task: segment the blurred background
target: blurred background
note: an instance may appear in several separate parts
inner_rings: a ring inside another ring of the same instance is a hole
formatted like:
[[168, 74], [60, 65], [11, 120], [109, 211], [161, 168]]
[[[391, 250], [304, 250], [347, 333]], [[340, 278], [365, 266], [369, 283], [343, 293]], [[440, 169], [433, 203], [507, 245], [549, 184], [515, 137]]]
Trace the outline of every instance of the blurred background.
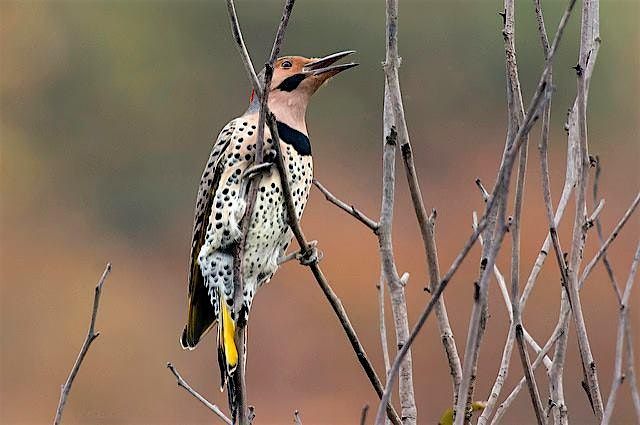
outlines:
[[[63, 419], [68, 424], [215, 423], [210, 412], [177, 387], [165, 364], [171, 360], [197, 390], [226, 409], [226, 395], [219, 393], [214, 338], [208, 337], [195, 352], [182, 352], [178, 340], [186, 315], [186, 273], [195, 193], [201, 171], [219, 129], [246, 108], [250, 89], [230, 34], [224, 2], [202, 1], [1, 1], [0, 6], [0, 285], [1, 293], [0, 422], [7, 424], [50, 424], [64, 381], [86, 334], [95, 283], [108, 260], [115, 269], [105, 286], [97, 327], [102, 334], [93, 346], [74, 385]], [[484, 208], [473, 179], [480, 177], [491, 187], [506, 137], [501, 1], [406, 1], [400, 3], [401, 80], [409, 126], [427, 206], [438, 209], [437, 235], [441, 267], [446, 270], [471, 231], [471, 211]], [[284, 266], [254, 304], [250, 330], [248, 377], [250, 402], [257, 407], [257, 424], [291, 423], [294, 409], [300, 410], [304, 424], [356, 424], [363, 404], [378, 404], [336, 319], [308, 270], [292, 262]], [[314, 97], [308, 115], [317, 178], [342, 199], [351, 201], [375, 218], [380, 213], [382, 60], [384, 56], [384, 1], [299, 1], [292, 17], [283, 53], [316, 56], [354, 48], [361, 66], [343, 74]], [[601, 217], [607, 234], [633, 199], [639, 187], [640, 83], [640, 2], [606, 0], [601, 3], [602, 46], [592, 82], [589, 106], [590, 153], [599, 155], [604, 169], [600, 188], [607, 203]], [[302, 224], [309, 239], [318, 239], [325, 256], [322, 264], [379, 372], [383, 370], [378, 329], [375, 286], [379, 271], [376, 240], [368, 230], [328, 203], [314, 190]], [[429, 321], [413, 350], [419, 423], [434, 424], [450, 402], [450, 379], [434, 320]], [[600, 264], [583, 291], [582, 300], [604, 395], [610, 390], [618, 305]], [[562, 124], [575, 92], [579, 12], [571, 20], [555, 64], [551, 159], [554, 199], [557, 203], [563, 179], [566, 142]], [[400, 167], [393, 239], [399, 268], [412, 274], [406, 290], [412, 323], [427, 301], [425, 257]], [[540, 187], [536, 127], [532, 134], [523, 226], [523, 280], [527, 276], [547, 230]], [[278, 0], [239, 0], [237, 6], [244, 34], [255, 64], [265, 62], [282, 8]], [[557, 267], [550, 258], [524, 314], [525, 326], [543, 344], [557, 322], [559, 286]], [[522, 86], [527, 103], [543, 65], [532, 2], [518, 2], [516, 39]], [[476, 398], [486, 397], [496, 375], [509, 322], [495, 285], [491, 288], [491, 315], [480, 361]], [[447, 290], [446, 297], [459, 350], [463, 351], [479, 252], [477, 247]], [[594, 423], [581, 385], [581, 370], [572, 332], [564, 386], [573, 424]], [[637, 214], [610, 251], [618, 280], [625, 282], [640, 228]], [[535, 423], [524, 391], [504, 423]], [[634, 423], [628, 386], [622, 386], [614, 423]], [[544, 1], [547, 29], [554, 32], [565, 2]], [[518, 359], [514, 357], [503, 397], [523, 375]], [[573, 213], [571, 202], [560, 230], [567, 245]], [[584, 257], [590, 258], [599, 244], [591, 231]], [[637, 345], [639, 304], [632, 310]], [[544, 373], [537, 375], [546, 398]], [[505, 254], [499, 264], [508, 273]]]

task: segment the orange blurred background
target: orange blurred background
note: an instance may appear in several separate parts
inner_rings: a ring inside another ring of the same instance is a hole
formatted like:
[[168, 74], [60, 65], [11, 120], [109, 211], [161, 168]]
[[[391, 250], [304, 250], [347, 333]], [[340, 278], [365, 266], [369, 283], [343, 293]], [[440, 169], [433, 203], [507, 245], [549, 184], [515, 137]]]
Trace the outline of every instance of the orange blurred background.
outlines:
[[[219, 392], [214, 338], [208, 337], [197, 351], [183, 352], [177, 342], [186, 316], [186, 268], [196, 186], [214, 137], [222, 126], [245, 109], [250, 88], [231, 39], [224, 2], [182, 1], [4, 1], [0, 3], [0, 285], [1, 295], [0, 422], [6, 425], [51, 423], [60, 389], [86, 334], [95, 282], [109, 260], [114, 268], [104, 290], [97, 328], [101, 332], [77, 378], [64, 415], [65, 424], [215, 423], [210, 412], [177, 387], [165, 364], [171, 360], [190, 383], [212, 401], [226, 408], [226, 396]], [[489, 187], [495, 176], [505, 138], [504, 56], [498, 1], [415, 1], [401, 2], [400, 27], [401, 77], [407, 116], [426, 204], [438, 210], [437, 235], [441, 269], [447, 269], [471, 231], [471, 211], [484, 208], [473, 179], [480, 177]], [[257, 297], [251, 317], [248, 374], [250, 403], [257, 407], [257, 424], [292, 423], [292, 411], [300, 409], [304, 424], [356, 424], [363, 404], [377, 406], [375, 397], [333, 313], [307, 269], [289, 262]], [[384, 1], [322, 1], [297, 3], [282, 52], [312, 56], [355, 48], [360, 67], [345, 73], [316, 95], [308, 114], [317, 178], [336, 194], [376, 218], [380, 200], [382, 60], [384, 56]], [[589, 152], [600, 156], [603, 167], [601, 191], [607, 202], [601, 218], [607, 234], [631, 202], [639, 186], [640, 51], [639, 2], [602, 1], [602, 45], [591, 87], [589, 110]], [[368, 230], [328, 203], [315, 189], [302, 222], [308, 238], [317, 239], [325, 256], [322, 265], [379, 372], [383, 370], [378, 330], [376, 290], [379, 268], [376, 240]], [[413, 355], [420, 424], [432, 424], [450, 403], [451, 385], [435, 322], [431, 319], [414, 345]], [[581, 296], [605, 398], [610, 388], [617, 321], [617, 303], [603, 269], [598, 265]], [[429, 298], [422, 289], [427, 279], [424, 251], [400, 166], [393, 241], [399, 270], [412, 273], [406, 290], [412, 323]], [[553, 194], [557, 203], [563, 179], [566, 138], [562, 125], [574, 95], [579, 15], [573, 16], [555, 64], [551, 155]], [[526, 278], [547, 231], [540, 187], [536, 127], [532, 134], [523, 226], [522, 280]], [[560, 286], [557, 268], [550, 258], [524, 314], [525, 326], [542, 345], [557, 322]], [[498, 290], [492, 283], [488, 328], [481, 354], [476, 398], [486, 398], [497, 372], [509, 322]], [[280, 1], [238, 0], [238, 12], [255, 64], [263, 63], [280, 15]], [[517, 3], [517, 44], [521, 78], [526, 102], [534, 89], [543, 62], [531, 3]], [[463, 353], [479, 251], [476, 247], [445, 293], [458, 348]], [[572, 330], [565, 377], [565, 392], [572, 423], [595, 423], [580, 384], [581, 371]], [[637, 214], [610, 250], [618, 281], [625, 282], [640, 228]], [[527, 393], [522, 393], [504, 422], [510, 424], [534, 424]], [[634, 419], [628, 385], [622, 386], [613, 423], [632, 424]], [[555, 29], [565, 2], [544, 2], [548, 31]], [[571, 202], [561, 226], [561, 238], [568, 247], [573, 213]], [[503, 398], [523, 374], [514, 356]], [[590, 232], [584, 259], [590, 259], [598, 245], [595, 232]], [[499, 260], [502, 271], [508, 274], [508, 241]], [[540, 370], [537, 380], [546, 399], [546, 378]], [[631, 311], [638, 345], [638, 307]]]

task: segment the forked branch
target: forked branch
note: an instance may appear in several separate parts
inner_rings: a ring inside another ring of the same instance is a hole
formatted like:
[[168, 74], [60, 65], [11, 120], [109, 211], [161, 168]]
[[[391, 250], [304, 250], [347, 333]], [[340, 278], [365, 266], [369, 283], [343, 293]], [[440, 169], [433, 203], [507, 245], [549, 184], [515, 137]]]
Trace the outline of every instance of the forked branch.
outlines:
[[65, 383], [62, 387], [59, 401], [54, 420], [54, 425], [60, 425], [62, 416], [71, 388], [86, 355], [92, 343], [101, 333], [95, 331], [95, 325], [103, 286], [107, 277], [110, 273], [112, 268], [111, 263], [107, 263], [106, 267], [95, 288], [92, 312], [89, 328], [86, 337], [76, 360], [71, 370]]

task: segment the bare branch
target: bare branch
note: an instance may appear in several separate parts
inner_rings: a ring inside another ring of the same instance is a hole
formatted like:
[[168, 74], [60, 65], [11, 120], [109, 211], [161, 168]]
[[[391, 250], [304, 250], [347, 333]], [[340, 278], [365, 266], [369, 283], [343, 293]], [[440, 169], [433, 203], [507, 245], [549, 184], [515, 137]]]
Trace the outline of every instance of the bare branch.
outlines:
[[542, 425], [546, 424], [546, 415], [541, 401], [539, 392], [535, 381], [535, 377], [532, 370], [528, 353], [524, 344], [523, 328], [521, 324], [517, 324], [515, 328], [516, 339], [518, 343], [519, 352], [531, 398], [538, 425]]
[[239, 52], [244, 66], [256, 95], [260, 98], [262, 97], [262, 90], [261, 83], [256, 75], [255, 70], [245, 44], [240, 28], [235, 8], [234, 0], [226, 0], [232, 31], [238, 52]]
[[177, 385], [182, 388], [198, 400], [210, 410], [223, 422], [229, 425], [232, 425], [232, 421], [221, 411], [219, 407], [211, 403], [207, 400], [190, 386], [183, 378], [176, 369], [171, 362], [167, 362], [167, 367], [175, 377], [177, 381]]
[[78, 355], [65, 383], [62, 387], [59, 401], [54, 420], [54, 425], [60, 425], [62, 416], [71, 388], [86, 355], [92, 343], [101, 333], [95, 331], [95, 325], [103, 286], [106, 279], [110, 273], [112, 268], [111, 263], [107, 263], [106, 267], [95, 288], [91, 319], [89, 328], [85, 339]]
[[362, 409], [360, 421], [360, 425], [364, 425], [366, 424], [367, 414], [369, 409], [369, 405], [367, 404], [365, 404]]
[[[388, 401], [393, 380], [398, 372], [399, 367], [410, 346], [426, 321], [437, 301], [462, 262], [487, 224], [487, 216], [491, 215], [499, 203], [497, 194], [502, 194], [508, 187], [514, 159], [523, 138], [531, 129], [540, 106], [546, 104], [543, 94], [546, 89], [546, 79], [552, 61], [576, 0], [570, 0], [560, 22], [546, 63], [534, 95], [527, 109], [522, 125], [514, 136], [507, 141], [508, 148], [505, 152], [504, 160], [498, 175], [497, 182], [491, 197], [488, 201], [485, 214], [475, 230], [455, 260], [447, 273], [440, 282], [431, 299], [421, 314], [406, 343], [397, 354], [390, 371], [386, 388], [376, 418], [376, 424], [381, 425], [383, 421], [383, 407]], [[496, 233], [504, 234], [500, 231]]]
[[[606, 251], [602, 256], [602, 260], [614, 290], [616, 296], [619, 303], [621, 303], [622, 295], [611, 265], [608, 260]], [[593, 191], [592, 195], [594, 204], [599, 197], [599, 181], [602, 170], [599, 157], [596, 154], [595, 159], [595, 167], [596, 167], [593, 186]], [[604, 244], [604, 237], [601, 223], [598, 217], [594, 222], [600, 243]]]
[[332, 203], [358, 220], [366, 226], [376, 234], [378, 232], [379, 224], [373, 220], [368, 217], [363, 213], [352, 205], [349, 205], [339, 199], [334, 195], [316, 179], [313, 179], [313, 183], [323, 194], [328, 201]]
[[[384, 278], [389, 287], [392, 314], [397, 346], [401, 347], [405, 345], [408, 337], [409, 329], [404, 287], [401, 282], [396, 268], [392, 243], [392, 234], [393, 210], [395, 191], [395, 157], [397, 138], [397, 134], [394, 127], [385, 118], [385, 139], [383, 147], [383, 183], [380, 219], [379, 238], [379, 251]], [[405, 418], [414, 425], [417, 415], [413, 390], [412, 367], [412, 361], [410, 353], [400, 367], [399, 394], [403, 424], [405, 424]], [[389, 106], [388, 96], [385, 95], [385, 111]], [[387, 95], [388, 90], [384, 90]]]
[[485, 203], [489, 200], [490, 196], [490, 195], [484, 186], [480, 178], [476, 178], [475, 182], [481, 193], [484, 201]]
[[618, 390], [625, 377], [622, 370], [623, 356], [623, 348], [625, 336], [625, 329], [627, 325], [630, 296], [640, 261], [640, 242], [635, 253], [625, 288], [620, 308], [615, 356], [614, 375], [611, 388], [610, 393], [604, 413], [602, 421], [602, 425], [608, 425], [611, 419], [615, 405]]
[[597, 205], [594, 210], [592, 214], [587, 218], [585, 225], [587, 229], [593, 227], [605, 204], [605, 200], [603, 198]]
[[[391, 24], [395, 30], [388, 29], [388, 46], [387, 57], [384, 68], [389, 97], [399, 135], [399, 142], [408, 185], [422, 237], [426, 256], [430, 279], [428, 288], [431, 293], [440, 281], [440, 274], [437, 250], [435, 238], [435, 210], [433, 216], [428, 216], [424, 203], [417, 173], [402, 102], [398, 70], [400, 62], [397, 51], [397, 38], [395, 34], [397, 30], [397, 4], [394, 5], [396, 14], [387, 15], [396, 21]], [[441, 339], [446, 354], [453, 385], [453, 402], [455, 405], [462, 373], [460, 360], [443, 297], [437, 301], [435, 310]]]
[[[505, 400], [501, 404], [496, 411], [496, 413], [490, 425], [498, 424], [521, 390], [523, 389], [526, 384], [526, 379], [524, 376]], [[536, 358], [531, 366], [532, 371], [535, 371], [539, 365], [543, 363], [543, 360], [550, 349], [563, 332], [563, 327], [559, 324], [558, 324], [551, 336], [542, 348], [538, 353]]]
[[381, 264], [381, 268], [379, 282], [377, 285], [378, 297], [379, 330], [381, 339], [381, 345], [384, 363], [385, 367], [385, 376], [387, 375], [390, 368], [390, 364], [388, 343], [386, 327], [384, 295], [384, 287], [385, 283], [384, 276], [384, 272]]
[[599, 0], [583, 0], [580, 54], [577, 72], [577, 120], [579, 140], [579, 148], [576, 163], [576, 173], [578, 177], [576, 189], [576, 207], [571, 248], [568, 264], [566, 286], [575, 324], [578, 343], [585, 377], [586, 387], [592, 408], [597, 419], [601, 421], [603, 413], [603, 406], [596, 366], [591, 349], [582, 311], [579, 292], [579, 270], [582, 259], [587, 234], [586, 219], [586, 197], [589, 161], [587, 143], [587, 123], [586, 119], [587, 101], [587, 87], [586, 75], [581, 70], [586, 69], [592, 47], [592, 34], [594, 23], [594, 14]]
[[604, 255], [613, 241], [617, 238], [621, 230], [634, 212], [637, 207], [640, 203], [640, 193], [639, 191], [631, 204], [606, 240], [602, 245], [591, 261], [585, 267], [581, 276], [579, 288], [581, 289], [596, 264]]

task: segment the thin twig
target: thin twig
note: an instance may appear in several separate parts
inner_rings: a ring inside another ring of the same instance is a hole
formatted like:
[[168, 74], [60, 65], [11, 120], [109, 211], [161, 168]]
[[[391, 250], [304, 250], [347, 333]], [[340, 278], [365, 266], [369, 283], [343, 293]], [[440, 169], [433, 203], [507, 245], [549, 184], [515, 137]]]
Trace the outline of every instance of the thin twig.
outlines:
[[640, 243], [638, 243], [624, 291], [620, 308], [615, 357], [614, 375], [609, 396], [602, 420], [602, 425], [608, 425], [611, 419], [615, 405], [618, 390], [625, 377], [622, 370], [623, 356], [623, 348], [625, 336], [625, 329], [627, 325], [630, 297], [633, 286], [640, 261]]
[[579, 140], [577, 157], [575, 162], [577, 179], [575, 203], [576, 207], [571, 248], [568, 264], [566, 288], [568, 293], [576, 329], [578, 344], [585, 378], [586, 388], [592, 408], [597, 419], [601, 421], [603, 413], [603, 405], [596, 366], [591, 349], [581, 306], [579, 291], [579, 270], [582, 259], [587, 234], [586, 219], [586, 197], [589, 163], [587, 141], [587, 122], [586, 118], [587, 102], [586, 76], [582, 70], [586, 69], [592, 47], [591, 33], [593, 24], [594, 5], [598, 4], [598, 0], [583, 0], [580, 53], [577, 73], [577, 119]]
[[[499, 396], [507, 376], [510, 363], [512, 350], [515, 343], [516, 333], [515, 325], [513, 318], [512, 302], [506, 284], [505, 279], [496, 264], [493, 268], [495, 277], [503, 297], [510, 321], [510, 328], [504, 346], [500, 365], [496, 379], [494, 383], [482, 414], [478, 420], [478, 425], [485, 425], [488, 421]], [[523, 334], [526, 341], [538, 354], [542, 349], [523, 327]], [[545, 354], [543, 358], [546, 367], [551, 368], [551, 361]], [[473, 226], [477, 228], [478, 220], [477, 215], [474, 211], [473, 216]], [[479, 239], [482, 246], [484, 246], [484, 241], [481, 235]]]
[[[494, 417], [491, 422], [491, 425], [495, 425], [498, 424], [519, 393], [526, 385], [526, 379], [524, 376], [507, 397], [500, 405], [497, 409]], [[535, 371], [540, 364], [542, 364], [545, 357], [549, 350], [558, 339], [563, 331], [562, 327], [558, 324], [551, 336], [542, 348], [538, 353], [536, 358], [531, 365], [532, 371]]]
[[60, 425], [62, 416], [71, 388], [86, 355], [92, 343], [101, 333], [95, 331], [95, 325], [103, 286], [106, 279], [110, 273], [112, 268], [111, 263], [107, 263], [106, 267], [95, 288], [91, 319], [89, 328], [85, 339], [78, 355], [65, 383], [62, 387], [59, 401], [54, 420], [54, 425]]
[[[622, 295], [616, 278], [606, 252], [602, 255], [602, 260], [614, 290], [618, 303], [621, 303]], [[595, 159], [595, 172], [592, 197], [594, 204], [599, 197], [599, 183], [602, 169], [600, 163], [600, 159], [596, 154]], [[601, 222], [599, 218], [596, 218], [594, 223], [596, 227], [598, 237], [601, 244], [605, 241]]]
[[[528, 136], [523, 142], [520, 152], [515, 196], [513, 220], [511, 226], [512, 247], [511, 258], [511, 306], [510, 310], [511, 326], [503, 353], [509, 356], [505, 358], [504, 356], [496, 383], [498, 382], [497, 393], [501, 390], [500, 374], [503, 373], [502, 382], [507, 376], [513, 343], [517, 342], [525, 370], [529, 372], [528, 357], [524, 357], [522, 353], [527, 354], [523, 339], [519, 334], [522, 329], [521, 312], [519, 298], [520, 260], [520, 237], [521, 220], [528, 152]], [[512, 134], [521, 126], [524, 115], [524, 109], [516, 56], [515, 35], [515, 2], [511, 0], [504, 0], [504, 27], [503, 34], [505, 49], [505, 60], [507, 87], [507, 102], [509, 119], [508, 124], [508, 135]], [[537, 416], [539, 416], [534, 395], [539, 395], [532, 379], [528, 379]], [[477, 185], [485, 195], [486, 191], [478, 180]], [[473, 392], [471, 387], [469, 392]]]
[[546, 424], [546, 415], [541, 400], [539, 392], [532, 369], [528, 353], [524, 344], [523, 328], [521, 324], [517, 324], [515, 328], [515, 333], [517, 342], [526, 380], [529, 390], [534, 410], [538, 424], [542, 425]]
[[606, 240], [601, 246], [598, 251], [585, 267], [581, 276], [579, 288], [581, 289], [594, 267], [604, 255], [613, 241], [615, 240], [624, 226], [640, 203], [640, 192], [638, 192], [631, 204]]
[[[428, 291], [433, 292], [440, 281], [440, 274], [435, 235], [435, 209], [433, 215], [428, 215], [423, 198], [415, 165], [412, 147], [404, 111], [398, 71], [401, 61], [398, 54], [398, 42], [397, 38], [398, 24], [398, 7], [397, 0], [388, 0], [387, 5], [387, 23], [386, 27], [387, 43], [386, 56], [384, 65], [385, 79], [385, 101], [387, 94], [393, 115], [393, 120], [398, 133], [398, 140], [401, 152], [408, 186], [423, 241], [429, 275]], [[435, 309], [440, 337], [446, 355], [452, 382], [453, 404], [455, 404], [462, 374], [461, 363], [446, 308], [444, 297], [440, 297], [437, 301]]]
[[[624, 346], [627, 359], [627, 372], [624, 378], [629, 384], [631, 389], [632, 398], [638, 422], [640, 423], [640, 394], [635, 374], [635, 365], [633, 343], [631, 333], [629, 320], [625, 318], [624, 329], [624, 336], [617, 336], [616, 353]], [[615, 295], [622, 312], [624, 304], [622, 298], [623, 297], [612, 267], [608, 260], [606, 250], [602, 255], [602, 260], [605, 267]], [[601, 166], [599, 157], [595, 155], [595, 164], [596, 168], [593, 186], [593, 196], [594, 204], [599, 198], [599, 181], [601, 173]], [[595, 224], [601, 245], [605, 242], [602, 227], [600, 220], [596, 217]], [[611, 401], [611, 394], [605, 409], [605, 418], [607, 415], [607, 410]], [[616, 364], [613, 369], [617, 371], [619, 358], [616, 354]], [[624, 344], [621, 342], [624, 337]], [[616, 379], [614, 376], [614, 384]]]
[[191, 387], [183, 378], [176, 369], [171, 362], [167, 362], [167, 367], [172, 373], [175, 377], [177, 381], [177, 385], [185, 390], [198, 400], [216, 415], [220, 420], [229, 425], [232, 425], [232, 421], [221, 411], [219, 407], [211, 403]]
[[313, 183], [323, 194], [328, 201], [332, 203], [358, 220], [366, 226], [376, 234], [379, 227], [379, 223], [371, 219], [359, 210], [352, 205], [347, 204], [339, 199], [334, 195], [324, 186], [316, 179], [313, 179]]
[[[404, 288], [399, 279], [394, 260], [392, 241], [392, 229], [395, 188], [395, 164], [397, 143], [406, 144], [408, 133], [402, 105], [398, 73], [399, 62], [397, 37], [398, 27], [398, 0], [386, 0], [386, 19], [385, 23], [386, 47], [385, 61], [383, 66], [385, 75], [383, 117], [383, 181], [379, 236], [380, 256], [385, 276], [389, 289], [396, 336], [397, 346], [402, 347], [406, 344], [409, 334], [408, 315]], [[399, 366], [399, 396], [403, 425], [415, 425], [417, 421], [417, 410], [414, 393], [412, 360], [410, 350]], [[388, 377], [387, 386], [392, 378]], [[412, 197], [416, 196], [412, 191]]]
[[360, 425], [364, 425], [366, 424], [367, 414], [369, 409], [369, 405], [367, 404], [365, 404], [362, 409], [361, 414], [360, 421]]
[[245, 45], [235, 8], [234, 0], [226, 0], [232, 31], [237, 49], [240, 54], [242, 61], [254, 91], [258, 98], [262, 98], [262, 86], [257, 76], [249, 54]]

